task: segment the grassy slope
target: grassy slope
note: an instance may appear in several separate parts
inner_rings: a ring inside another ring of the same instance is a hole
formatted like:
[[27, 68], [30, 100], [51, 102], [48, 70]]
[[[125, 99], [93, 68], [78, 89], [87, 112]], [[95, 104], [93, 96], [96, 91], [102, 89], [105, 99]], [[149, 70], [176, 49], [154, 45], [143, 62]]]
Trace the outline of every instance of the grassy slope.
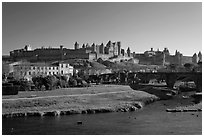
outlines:
[[132, 90], [129, 86], [125, 85], [92, 85], [91, 87], [81, 88], [70, 88], [58, 89], [50, 91], [33, 91], [23, 92], [25, 91], [19, 92], [19, 94], [17, 95], [9, 96], [5, 96], [1, 97], [4, 99], [17, 98], [31, 97], [33, 95], [41, 97], [44, 96], [52, 96], [63, 95], [67, 95], [84, 94], [88, 94], [105, 93], [121, 91], [125, 91]]
[[[45, 92], [47, 93], [42, 96], [47, 96], [54, 95], [58, 92], [58, 95], [79, 94], [84, 94], [91, 93], [91, 95], [78, 96], [56, 97], [48, 98], [34, 99], [36, 98], [31, 99], [11, 100], [2, 100], [2, 112], [3, 114], [8, 113], [17, 112], [40, 111], [66, 110], [75, 110], [77, 111], [91, 109], [105, 108], [106, 109], [108, 108], [113, 110], [114, 111], [122, 107], [136, 103], [144, 102], [148, 100], [153, 100], [157, 99], [157, 97], [141, 91], [136, 91], [127, 86], [123, 86], [119, 85], [115, 86], [105, 86], [101, 85], [97, 87], [84, 88], [78, 89], [66, 89], [66, 91], [55, 91]], [[104, 92], [109, 94], [104, 94], [94, 95], [97, 93], [102, 93], [100, 92]], [[43, 92], [36, 92], [39, 96], [43, 94]], [[109, 93], [111, 92], [119, 92], [117, 93]], [[127, 91], [125, 92], [120, 92], [122, 91]]]

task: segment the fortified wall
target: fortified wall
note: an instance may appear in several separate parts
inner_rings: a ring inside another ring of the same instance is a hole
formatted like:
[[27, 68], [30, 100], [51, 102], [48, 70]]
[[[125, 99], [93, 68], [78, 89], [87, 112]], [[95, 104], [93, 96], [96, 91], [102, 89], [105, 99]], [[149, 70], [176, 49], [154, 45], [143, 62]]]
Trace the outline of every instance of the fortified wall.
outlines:
[[121, 48], [121, 42], [114, 42], [108, 41], [107, 45], [102, 43], [101, 44], [97, 44], [93, 43], [92, 45], [86, 44], [81, 45], [81, 46], [76, 42], [75, 41], [74, 48], [75, 49], [68, 49], [63, 47], [61, 44], [59, 48], [45, 48], [43, 47], [32, 50], [30, 46], [26, 45], [23, 49], [18, 49], [10, 52], [10, 59], [14, 61], [25, 60], [32, 62], [40, 62], [59, 61], [73, 59], [92, 60], [96, 60], [100, 58], [104, 60], [106, 60], [115, 57], [126, 57], [135, 58], [139, 60], [139, 64], [148, 65], [166, 65], [170, 64], [183, 65], [186, 63], [196, 63], [200, 61], [202, 61], [202, 55], [200, 51], [197, 56], [196, 52], [193, 56], [183, 56], [183, 54], [177, 51], [176, 50], [174, 55], [170, 55], [169, 50], [166, 48], [160, 52], [159, 48], [156, 52], [152, 47], [151, 49], [146, 51], [142, 54], [136, 54], [135, 52], [131, 53], [129, 46], [125, 52], [125, 49]]
[[[184, 65], [186, 63], [198, 63], [196, 62], [201, 61], [202, 54], [199, 51], [199, 57], [196, 57], [196, 54], [192, 56], [183, 56], [183, 54], [177, 51], [176, 50], [175, 55], [170, 55], [169, 50], [166, 48], [165, 47], [163, 51], [156, 50], [158, 51], [154, 51], [152, 47], [151, 50], [143, 52], [145, 53], [143, 54], [134, 54], [134, 58], [137, 58], [139, 60], [139, 64], [150, 65], [166, 65], [171, 64], [180, 65]], [[192, 61], [195, 60], [197, 61]], [[193, 59], [194, 58], [196, 59]], [[200, 59], [197, 59], [198, 58]]]
[[[22, 49], [18, 49], [10, 52], [10, 56], [13, 61], [24, 60], [25, 60], [33, 62], [50, 61], [56, 61], [72, 59], [76, 59], [93, 60], [97, 60], [98, 58], [107, 59], [111, 57], [123, 55], [121, 56], [125, 56], [126, 55], [123, 48], [122, 50], [121, 47], [121, 42], [112, 42], [110, 41], [104, 46], [103, 42], [101, 45], [96, 45], [94, 42], [90, 47], [89, 44], [83, 44], [80, 49], [78, 42], [77, 44], [77, 41], [74, 45], [74, 49], [68, 49], [63, 47], [61, 44], [59, 48], [54, 48], [48, 47], [50, 48], [45, 48], [43, 47], [32, 50], [30, 46], [31, 45], [27, 45]], [[131, 56], [130, 51], [130, 50], [128, 47], [127, 54], [129, 56]]]

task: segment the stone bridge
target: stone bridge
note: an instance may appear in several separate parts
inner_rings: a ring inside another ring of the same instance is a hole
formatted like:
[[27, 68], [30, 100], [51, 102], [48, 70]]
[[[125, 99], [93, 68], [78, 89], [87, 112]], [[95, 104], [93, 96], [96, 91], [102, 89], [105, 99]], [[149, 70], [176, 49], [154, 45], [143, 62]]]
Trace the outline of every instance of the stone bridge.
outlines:
[[150, 72], [138, 72], [133, 74], [136, 74], [137, 78], [141, 79], [140, 80], [140, 83], [147, 83], [150, 81], [148, 80], [154, 79], [158, 79], [156, 80], [161, 81], [165, 80], [165, 81], [167, 85], [167, 87], [172, 88], [173, 88], [174, 85], [176, 81], [181, 80], [183, 80], [194, 81], [196, 86], [196, 91], [198, 92], [202, 92], [202, 72], [158, 72], [154, 73]]

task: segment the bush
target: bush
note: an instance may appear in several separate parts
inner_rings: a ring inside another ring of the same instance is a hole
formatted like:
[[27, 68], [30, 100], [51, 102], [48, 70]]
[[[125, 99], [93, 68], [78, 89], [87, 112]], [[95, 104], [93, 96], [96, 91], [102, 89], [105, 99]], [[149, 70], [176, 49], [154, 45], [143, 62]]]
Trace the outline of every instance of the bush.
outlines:
[[17, 95], [18, 94], [19, 86], [15, 85], [14, 87], [11, 83], [10, 86], [8, 83], [7, 85], [3, 85], [2, 88], [2, 95]]
[[73, 78], [70, 78], [68, 83], [70, 83], [68, 84], [72, 87], [76, 87], [77, 85], [77, 80]]
[[15, 86], [19, 86], [19, 89], [17, 90], [24, 91], [30, 91], [31, 89], [31, 87], [32, 83], [24, 80], [14, 80], [10, 81], [7, 83], [11, 83]]

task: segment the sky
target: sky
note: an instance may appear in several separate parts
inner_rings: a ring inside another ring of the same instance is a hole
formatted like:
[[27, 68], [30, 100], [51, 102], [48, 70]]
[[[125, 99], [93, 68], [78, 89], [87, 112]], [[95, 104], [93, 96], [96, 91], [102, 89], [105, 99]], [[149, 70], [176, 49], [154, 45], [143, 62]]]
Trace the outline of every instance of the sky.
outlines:
[[163, 3], [159, 2], [145, 2], [147, 3], [135, 2], [99, 3], [83, 2], [74, 3], [68, 2], [55, 3], [47, 2], [43, 3], [39, 2], [34, 3], [32, 2], [16, 2], [18, 3], [10, 2], [4, 2], [2, 5], [2, 55], [8, 55], [10, 51], [22, 48], [27, 44], [31, 45], [32, 49], [43, 47], [58, 47], [63, 44], [65, 48], [74, 48], [74, 44], [77, 40], [81, 47], [83, 43], [88, 43], [91, 45], [92, 43], [99, 44], [103, 43], [106, 44], [109, 40], [113, 41], [121, 41], [121, 46], [126, 50], [129, 46], [132, 52], [141, 53], [152, 48], [162, 50], [166, 47], [168, 48], [171, 54], [175, 54], [175, 50], [180, 51], [184, 55], [191, 56], [195, 53], [197, 53], [202, 50], [202, 2], [177, 2], [173, 3], [167, 2]]

